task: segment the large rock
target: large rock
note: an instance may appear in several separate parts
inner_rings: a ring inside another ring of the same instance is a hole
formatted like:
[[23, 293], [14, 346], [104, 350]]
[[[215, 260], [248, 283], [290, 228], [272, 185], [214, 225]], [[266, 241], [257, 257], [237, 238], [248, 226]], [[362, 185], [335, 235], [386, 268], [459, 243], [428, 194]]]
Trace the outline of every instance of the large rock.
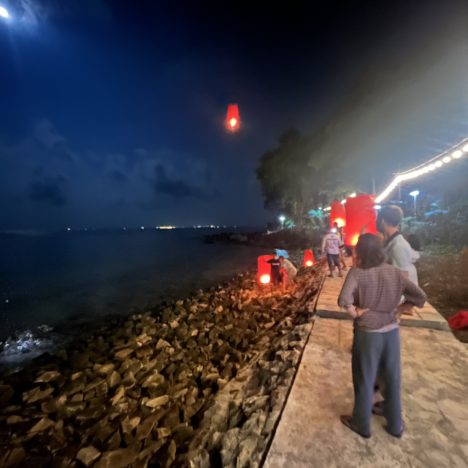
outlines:
[[89, 446], [81, 449], [79, 451], [76, 456], [77, 460], [78, 460], [86, 466], [90, 465], [101, 456], [101, 452], [97, 450], [94, 446]]
[[26, 453], [23, 447], [16, 447], [9, 450], [7, 450], [0, 459], [0, 466], [4, 468], [9, 468], [15, 466], [20, 466], [26, 457]]
[[31, 435], [43, 432], [48, 430], [55, 426], [55, 422], [47, 418], [43, 418], [37, 422], [28, 432]]
[[157, 408], [163, 406], [169, 402], [170, 398], [167, 394], [162, 396], [150, 399], [148, 399], [142, 403], [145, 405], [151, 408]]
[[56, 380], [61, 376], [60, 372], [56, 371], [47, 371], [42, 373], [36, 378], [35, 383], [46, 383], [51, 382]]
[[134, 350], [130, 348], [125, 348], [115, 353], [114, 357], [118, 360], [123, 361], [127, 358], [132, 354]]
[[134, 463], [137, 458], [137, 454], [135, 450], [131, 448], [124, 448], [110, 451], [103, 453], [101, 457], [95, 465], [94, 464], [95, 468], [125, 468]]
[[240, 428], [234, 428], [227, 431], [224, 436], [222, 440], [222, 445], [221, 454], [223, 466], [227, 466], [232, 464], [236, 458], [238, 454], [239, 446], [239, 438]]
[[132, 418], [130, 418], [126, 417], [121, 423], [122, 429], [123, 434], [127, 434], [133, 431], [139, 424], [141, 420], [141, 416], [136, 416]]
[[29, 391], [23, 393], [23, 401], [30, 404], [39, 401], [46, 399], [49, 396], [54, 392], [54, 389], [51, 387], [46, 388], [42, 391], [40, 387], [37, 387]]
[[111, 389], [117, 386], [121, 381], [122, 380], [120, 375], [117, 371], [113, 370], [115, 371], [111, 371], [111, 373], [107, 375], [107, 384], [110, 389]]

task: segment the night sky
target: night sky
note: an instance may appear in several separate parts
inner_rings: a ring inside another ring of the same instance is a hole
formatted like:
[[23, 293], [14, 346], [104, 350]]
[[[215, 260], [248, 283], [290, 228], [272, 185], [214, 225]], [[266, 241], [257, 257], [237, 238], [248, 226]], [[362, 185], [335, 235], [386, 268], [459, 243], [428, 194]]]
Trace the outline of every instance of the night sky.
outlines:
[[[11, 12], [12, 20], [0, 22], [0, 229], [53, 229], [95, 227], [213, 224], [261, 225], [274, 214], [264, 211], [260, 188], [254, 172], [261, 154], [274, 146], [281, 132], [292, 126], [309, 135], [326, 125], [327, 137], [318, 157], [331, 158], [364, 190], [369, 190], [372, 176], [382, 189], [393, 172], [412, 167], [468, 135], [468, 2], [461, 1], [362, 2], [358, 1], [284, 2], [186, 2], [77, 0], [64, 1], [0, 0]], [[244, 127], [232, 136], [222, 128], [226, 109], [228, 102], [238, 102]]]

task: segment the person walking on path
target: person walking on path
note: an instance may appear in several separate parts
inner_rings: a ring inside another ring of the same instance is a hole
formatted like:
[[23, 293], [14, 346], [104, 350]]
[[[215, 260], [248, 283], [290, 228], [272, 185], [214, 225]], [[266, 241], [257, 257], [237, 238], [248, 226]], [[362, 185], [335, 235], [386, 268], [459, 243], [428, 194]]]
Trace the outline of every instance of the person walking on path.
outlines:
[[339, 250], [340, 260], [343, 272], [347, 270], [346, 263], [345, 263], [343, 251], [345, 247], [344, 242], [343, 234], [343, 230], [342, 227], [339, 227], [337, 222], [334, 222], [334, 228], [340, 240], [340, 246]]
[[339, 276], [342, 277], [342, 271], [340, 259], [340, 249], [341, 241], [339, 237], [334, 228], [332, 228], [327, 235], [324, 236], [322, 243], [322, 254], [326, 255], [330, 273], [329, 276], [333, 278], [333, 273], [335, 265], [337, 267], [339, 272]]
[[[354, 319], [354, 334], [352, 352], [352, 371], [354, 391], [354, 406], [352, 415], [344, 415], [340, 417], [342, 423], [366, 439], [371, 436], [370, 425], [373, 403], [374, 387], [377, 377], [382, 381], [384, 394], [383, 413], [387, 421], [386, 431], [394, 437], [401, 437], [404, 430], [401, 407], [400, 336], [397, 315], [406, 309], [415, 306], [422, 307], [426, 300], [426, 294], [395, 267], [385, 263], [385, 257], [380, 240], [374, 234], [362, 234], [356, 246], [356, 267], [352, 268], [348, 274], [338, 298], [338, 305], [346, 310]], [[406, 301], [400, 304], [402, 294]]]
[[419, 258], [419, 253], [412, 248], [408, 242], [399, 231], [399, 226], [401, 223], [403, 215], [401, 208], [395, 205], [390, 205], [382, 208], [377, 219], [377, 226], [379, 231], [383, 233], [385, 241], [384, 248], [387, 257], [387, 261], [398, 268], [414, 283], [418, 286], [418, 277], [415, 263]]

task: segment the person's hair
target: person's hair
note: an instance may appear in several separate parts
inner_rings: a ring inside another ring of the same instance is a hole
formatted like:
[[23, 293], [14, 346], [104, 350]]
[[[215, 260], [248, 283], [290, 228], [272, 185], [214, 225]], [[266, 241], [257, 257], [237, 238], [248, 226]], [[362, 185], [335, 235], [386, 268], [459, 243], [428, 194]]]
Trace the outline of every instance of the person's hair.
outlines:
[[359, 238], [356, 248], [356, 264], [358, 268], [367, 269], [379, 266], [385, 261], [385, 256], [381, 240], [375, 234], [362, 234]]
[[395, 205], [390, 205], [382, 207], [379, 215], [380, 219], [384, 221], [388, 225], [393, 227], [397, 227], [401, 222], [403, 218], [403, 212], [401, 208]]

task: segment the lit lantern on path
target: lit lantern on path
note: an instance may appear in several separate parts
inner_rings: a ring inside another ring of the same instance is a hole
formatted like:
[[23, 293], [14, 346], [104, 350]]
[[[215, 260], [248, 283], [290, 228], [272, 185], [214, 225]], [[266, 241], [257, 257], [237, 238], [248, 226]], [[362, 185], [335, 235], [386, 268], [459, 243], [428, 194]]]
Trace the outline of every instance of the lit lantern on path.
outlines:
[[377, 232], [376, 227], [376, 214], [374, 196], [370, 195], [361, 195], [351, 198], [347, 198], [346, 203], [346, 217], [345, 240], [345, 245], [354, 246], [357, 244], [360, 234], [369, 233], [375, 234]]
[[334, 223], [336, 222], [339, 228], [346, 226], [346, 212], [344, 204], [336, 200], [331, 203], [330, 220], [330, 227], [334, 227]]
[[304, 255], [303, 262], [304, 267], [309, 267], [313, 266], [315, 262], [314, 255], [312, 250], [309, 249], [304, 251]]
[[237, 104], [229, 104], [228, 107], [226, 117], [225, 125], [227, 130], [231, 132], [235, 132], [239, 129], [240, 125], [240, 121], [239, 108]]
[[276, 255], [263, 255], [258, 257], [257, 280], [259, 284], [263, 285], [270, 284], [271, 280], [271, 264], [267, 261], [274, 259]]

